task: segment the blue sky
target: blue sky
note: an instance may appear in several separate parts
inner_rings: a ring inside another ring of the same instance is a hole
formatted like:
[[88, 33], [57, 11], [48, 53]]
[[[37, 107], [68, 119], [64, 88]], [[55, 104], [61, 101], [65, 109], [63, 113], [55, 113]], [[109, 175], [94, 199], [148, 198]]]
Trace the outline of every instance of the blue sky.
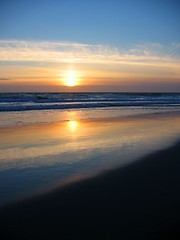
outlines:
[[89, 0], [57, 0], [53, 1], [41, 0], [6, 0], [1, 1], [0, 14], [0, 27], [1, 31], [0, 35], [1, 39], [27, 39], [50, 40], [56, 40], [97, 44], [106, 44], [120, 46], [124, 46], [141, 42], [160, 42], [165, 43], [178, 42], [180, 35], [180, 1], [168, 0]]
[[[79, 76], [88, 78], [101, 79], [99, 83], [84, 81], [83, 84], [103, 84], [103, 78], [106, 85], [105, 75], [110, 78], [107, 88], [113, 82], [114, 86], [121, 83], [123, 79], [127, 79], [127, 86], [131, 83], [128, 79], [137, 79], [137, 85], [140, 86], [143, 78], [149, 79], [151, 85], [157, 81], [158, 87], [163, 85], [162, 78], [166, 78], [166, 85], [174, 84], [175, 88], [180, 87], [179, 79], [180, 75], [179, 69], [180, 47], [180, 1], [174, 0], [61, 0], [1, 0], [0, 5], [0, 67], [1, 73], [0, 78], [1, 90], [4, 85], [12, 86], [16, 83], [5, 83], [4, 79], [14, 80], [20, 87], [22, 78], [35, 79], [37, 73], [37, 80], [46, 76], [50, 78], [62, 78], [64, 71], [73, 71]], [[118, 84], [118, 78], [121, 79]]]

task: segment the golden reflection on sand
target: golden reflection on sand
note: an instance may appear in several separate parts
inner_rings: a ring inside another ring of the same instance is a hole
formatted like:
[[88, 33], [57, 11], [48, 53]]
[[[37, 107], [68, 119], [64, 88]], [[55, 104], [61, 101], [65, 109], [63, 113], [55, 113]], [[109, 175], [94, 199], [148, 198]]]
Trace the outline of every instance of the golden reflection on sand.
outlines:
[[70, 121], [67, 122], [67, 123], [69, 130], [73, 132], [74, 133], [78, 131], [78, 128], [77, 130], [79, 123], [78, 125], [78, 121], [72, 120]]
[[111, 152], [118, 151], [120, 156], [121, 153], [129, 155], [134, 154], [133, 150], [140, 153], [144, 151], [151, 145], [155, 148], [167, 141], [168, 137], [175, 137], [179, 136], [180, 130], [179, 122], [180, 118], [179, 116], [169, 116], [135, 117], [115, 119], [80, 121], [74, 120], [73, 117], [77, 113], [73, 113], [70, 121], [48, 124], [33, 125], [10, 128], [0, 129], [0, 162], [1, 168], [10, 168], [15, 166], [42, 165], [50, 165], [61, 162], [68, 163], [72, 163], [75, 161], [82, 161], [93, 155], [106, 155], [106, 152]]
[[93, 176], [101, 172], [115, 168], [124, 166], [140, 159], [146, 155], [153, 152], [170, 146], [179, 138], [180, 132], [180, 115], [164, 114], [158, 114], [135, 116], [132, 117], [84, 120], [77, 120], [78, 112], [73, 112], [69, 121], [59, 122], [47, 124], [33, 124], [24, 126], [0, 128], [0, 160], [1, 192], [4, 196], [4, 202], [10, 201], [15, 198], [20, 198], [24, 196], [49, 190], [53, 188], [71, 183], [75, 181]]

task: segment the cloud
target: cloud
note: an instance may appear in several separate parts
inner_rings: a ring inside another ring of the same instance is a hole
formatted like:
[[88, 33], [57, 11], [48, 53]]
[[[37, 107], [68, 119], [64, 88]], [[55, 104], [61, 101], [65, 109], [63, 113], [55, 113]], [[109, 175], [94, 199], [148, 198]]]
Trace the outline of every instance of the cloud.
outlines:
[[135, 55], [152, 56], [167, 59], [171, 59], [172, 61], [172, 58], [177, 59], [180, 57], [180, 44], [176, 43], [173, 43], [167, 46], [163, 45], [159, 43], [143, 43], [145, 44], [141, 44], [137, 45], [135, 49], [131, 49], [130, 51], [132, 51], [137, 54]]
[[38, 62], [61, 63], [84, 63], [107, 64], [116, 64], [148, 66], [153, 66], [166, 67], [171, 65], [175, 67], [179, 67], [180, 45], [179, 43], [174, 43], [167, 46], [162, 45], [158, 43], [149, 43], [138, 45], [133, 48], [124, 50], [104, 45], [96, 45], [76, 43], [69, 42], [47, 41], [34, 41], [12, 40], [0, 40], [0, 61], [5, 61]]
[[107, 47], [100, 45], [91, 45], [75, 43], [63, 42], [36, 41], [27, 41], [9, 40], [5, 41], [1, 40], [0, 43], [0, 61], [33, 61], [56, 62], [87, 62], [96, 61], [101, 62], [107, 57], [113, 58], [117, 53], [113, 48], [113, 50]]

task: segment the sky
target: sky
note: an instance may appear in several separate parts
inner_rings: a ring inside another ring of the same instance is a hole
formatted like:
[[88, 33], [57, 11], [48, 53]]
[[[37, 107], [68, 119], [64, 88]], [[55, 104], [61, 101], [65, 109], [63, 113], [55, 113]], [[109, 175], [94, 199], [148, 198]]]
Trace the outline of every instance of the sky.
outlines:
[[78, 0], [0, 0], [0, 92], [29, 92], [94, 91], [122, 91], [139, 92], [144, 91], [153, 92], [180, 92], [180, 1], [174, 0]]

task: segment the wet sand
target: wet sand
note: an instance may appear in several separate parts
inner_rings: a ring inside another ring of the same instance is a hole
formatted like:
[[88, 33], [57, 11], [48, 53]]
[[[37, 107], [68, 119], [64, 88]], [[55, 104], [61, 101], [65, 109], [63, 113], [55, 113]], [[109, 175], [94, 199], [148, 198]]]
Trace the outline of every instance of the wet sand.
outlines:
[[180, 190], [180, 141], [175, 146], [154, 153], [136, 162], [118, 169], [109, 171], [99, 176], [86, 180], [75, 183], [41, 196], [32, 198], [0, 209], [0, 213], [1, 239], [94, 239], [129, 239], [180, 239]]

